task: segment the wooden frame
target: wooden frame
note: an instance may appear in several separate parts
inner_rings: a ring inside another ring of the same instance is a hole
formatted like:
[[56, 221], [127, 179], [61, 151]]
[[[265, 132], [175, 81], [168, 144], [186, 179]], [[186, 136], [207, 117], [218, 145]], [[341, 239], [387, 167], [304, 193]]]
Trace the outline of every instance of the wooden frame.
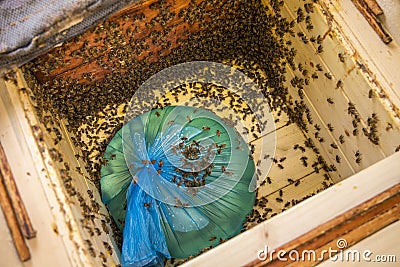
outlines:
[[[400, 159], [399, 153], [389, 156], [393, 151], [393, 142], [387, 141], [379, 148], [374, 148], [378, 153], [371, 152], [369, 145], [362, 148], [370, 152], [370, 159], [364, 161], [363, 166], [347, 162], [345, 167], [340, 169], [341, 175], [335, 178], [336, 183], [356, 172], [360, 172], [312, 198], [240, 235], [212, 250], [186, 263], [185, 266], [225, 265], [262, 265], [268, 263], [255, 261], [257, 252], [267, 244], [272, 249], [310, 248], [321, 249], [327, 246], [334, 246], [335, 238], [340, 236], [348, 238], [350, 245], [398, 219], [398, 209], [395, 205], [398, 200], [398, 187], [400, 174], [397, 165]], [[49, 154], [48, 144], [41, 140], [42, 132], [33, 126], [38, 125], [28, 95], [19, 89], [27, 86], [18, 70], [16, 83], [0, 81], [0, 109], [3, 113], [0, 122], [6, 134], [0, 138], [8, 143], [5, 149], [11, 159], [20, 157], [19, 151], [13, 151], [12, 147], [19, 147], [28, 162], [21, 168], [15, 160], [10, 163], [13, 170], [17, 170], [18, 176], [17, 182], [28, 209], [38, 212], [33, 218], [34, 225], [38, 227], [42, 244], [38, 245], [33, 241], [28, 241], [28, 246], [32, 248], [32, 264], [67, 262], [75, 266], [95, 266], [96, 262], [86, 249], [85, 237], [80, 230], [79, 218], [74, 216], [79, 206], [74, 206], [69, 203], [54, 162]], [[367, 25], [366, 21], [353, 21], [355, 7], [348, 1], [321, 1], [323, 10], [318, 10], [317, 16], [325, 15], [322, 27], [328, 25], [344, 34], [334, 37], [353, 55], [346, 63], [355, 65], [359, 64], [369, 80], [365, 84], [370, 85], [378, 97], [370, 104], [359, 102], [366, 118], [371, 108], [378, 108], [380, 114], [386, 118], [394, 118], [398, 123], [400, 102], [399, 75], [391, 75], [392, 68], [400, 58], [399, 45], [393, 42], [389, 46], [385, 46]], [[306, 99], [314, 111], [313, 116], [322, 121], [321, 113], [329, 111], [317, 101], [327, 97], [323, 94], [316, 96], [306, 91]], [[345, 99], [359, 99], [366, 91], [355, 91], [351, 86], [343, 88]], [[41, 191], [37, 198], [46, 203], [41, 210], [29, 202], [28, 195]], [[355, 137], [347, 149], [341, 152], [344, 159], [358, 148], [358, 141]], [[331, 41], [329, 48], [333, 49], [323, 60], [328, 61], [337, 60], [335, 43]], [[46, 259], [48, 253], [43, 247], [45, 241], [57, 248], [57, 253]], [[323, 128], [324, 136], [332, 142], [337, 142], [337, 137]], [[333, 161], [331, 149], [321, 146], [322, 153]], [[81, 71], [70, 71], [71, 77], [80, 77]], [[114, 252], [112, 264], [118, 264], [118, 259]], [[280, 261], [272, 260], [270, 265], [280, 265]], [[289, 16], [292, 9], [290, 5], [285, 5]], [[354, 79], [349, 79], [349, 85], [357, 84]], [[314, 56], [315, 51], [310, 48], [309, 54]], [[73, 158], [73, 152], [69, 151], [67, 156]], [[351, 218], [355, 220], [345, 225], [346, 221]], [[338, 71], [338, 75], [352, 68]], [[63, 148], [68, 148], [67, 144], [61, 144]], [[393, 133], [393, 140], [399, 137]], [[378, 163], [365, 169], [374, 162]], [[44, 216], [38, 220], [38, 214]], [[338, 126], [342, 121], [338, 118]], [[333, 82], [327, 81], [323, 85]], [[72, 142], [66, 137], [67, 142]]]

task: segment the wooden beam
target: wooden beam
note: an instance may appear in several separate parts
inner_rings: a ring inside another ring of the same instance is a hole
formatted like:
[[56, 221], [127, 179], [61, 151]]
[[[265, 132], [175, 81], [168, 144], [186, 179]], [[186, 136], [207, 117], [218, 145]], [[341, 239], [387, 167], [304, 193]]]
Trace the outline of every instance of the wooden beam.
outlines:
[[375, 16], [382, 15], [384, 13], [382, 9], [378, 3], [377, 4], [376, 0], [364, 0], [365, 2], [372, 11], [373, 12]]
[[[327, 222], [305, 234], [275, 249], [275, 252], [282, 250], [288, 252], [293, 250], [298, 252], [301, 256], [303, 251], [315, 251], [318, 258], [321, 254], [318, 253], [329, 248], [338, 249], [336, 242], [340, 239], [346, 240], [346, 247], [350, 246], [390, 224], [400, 219], [400, 184], [397, 184], [378, 195]], [[256, 267], [265, 266], [285, 266], [294, 261], [286, 256], [287, 261], [282, 261], [278, 259], [277, 254], [273, 255], [269, 254], [265, 261], [257, 259], [244, 266], [252, 266]], [[312, 266], [317, 263], [314, 259], [302, 261], [302, 266]], [[328, 258], [324, 256], [324, 261]]]
[[0, 142], [0, 173], [2, 177], [4, 185], [10, 199], [11, 205], [15, 213], [16, 218], [24, 236], [29, 239], [36, 236], [36, 230], [34, 229], [23, 202], [20, 195], [19, 191], [17, 187], [6, 156], [3, 147]]
[[389, 44], [392, 40], [392, 38], [375, 16], [374, 12], [373, 12], [364, 0], [352, 0], [353, 3], [365, 18], [373, 29], [378, 35], [385, 44]]
[[30, 259], [31, 255], [28, 247], [22, 234], [15, 214], [10, 200], [9, 196], [5, 187], [3, 176], [0, 171], [0, 205], [2, 209], [8, 226], [11, 233], [12, 238], [19, 257], [21, 261], [26, 261]]

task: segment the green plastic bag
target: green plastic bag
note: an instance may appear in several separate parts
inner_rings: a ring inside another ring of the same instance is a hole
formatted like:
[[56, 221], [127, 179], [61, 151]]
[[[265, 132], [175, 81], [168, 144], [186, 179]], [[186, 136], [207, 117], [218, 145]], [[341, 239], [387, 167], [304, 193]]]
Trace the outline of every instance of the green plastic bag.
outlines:
[[102, 199], [119, 227], [123, 230], [122, 262], [124, 266], [162, 265], [163, 258], [183, 258], [196, 255], [204, 248], [217, 245], [224, 240], [239, 233], [246, 216], [252, 209], [255, 198], [255, 191], [250, 192], [249, 187], [254, 175], [255, 167], [248, 148], [244, 141], [234, 128], [226, 126], [221, 118], [208, 110], [184, 106], [172, 106], [162, 109], [156, 109], [132, 119], [116, 134], [106, 149], [105, 156], [109, 163], [101, 168], [101, 181]]

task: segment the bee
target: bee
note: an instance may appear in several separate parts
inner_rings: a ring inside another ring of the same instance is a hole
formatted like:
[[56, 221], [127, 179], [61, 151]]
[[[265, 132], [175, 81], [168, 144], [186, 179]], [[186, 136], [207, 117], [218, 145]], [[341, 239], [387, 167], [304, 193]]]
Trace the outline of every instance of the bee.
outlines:
[[162, 170], [160, 169], [158, 169], [157, 172], [159, 175], [161, 174]]
[[282, 197], [283, 196], [283, 192], [281, 188], [279, 191], [279, 196]]
[[330, 124], [332, 123], [328, 123], [327, 126], [328, 126], [328, 130], [331, 132], [335, 131], [334, 130], [334, 127]]
[[300, 184], [300, 180], [297, 180], [294, 184], [294, 186], [298, 186]]
[[304, 93], [302, 89], [298, 89], [298, 94], [301, 99], [304, 99]]
[[317, 79], [318, 77], [317, 73], [313, 73], [311, 76], [312, 79]]
[[283, 202], [283, 199], [279, 197], [277, 197], [276, 200], [276, 202], [281, 203]]
[[399, 152], [400, 150], [400, 145], [395, 148], [395, 152]]
[[192, 118], [189, 116], [186, 117], [188, 122], [192, 122]]
[[320, 44], [321, 44], [324, 38], [320, 35], [318, 35], [317, 38], [317, 43]]
[[297, 12], [297, 16], [296, 20], [298, 24], [299, 23], [303, 21], [305, 19], [303, 11], [301, 8], [298, 8], [296, 14]]
[[[308, 3], [304, 4], [304, 7], [307, 13], [313, 13], [314, 11], [313, 7], [313, 3]], [[307, 17], [309, 17], [308, 15]]]
[[330, 73], [326, 72], [325, 74], [324, 72], [325, 77], [329, 79], [330, 81], [332, 79], [332, 75]]
[[338, 146], [336, 144], [332, 143], [331, 142], [330, 146], [335, 149], [338, 149]]
[[302, 162], [304, 167], [307, 167], [308, 166], [307, 159], [309, 159], [305, 156], [301, 157], [300, 159]]
[[353, 135], [356, 136], [360, 133], [359, 132], [358, 128], [355, 128], [353, 131]]
[[221, 134], [220, 130], [217, 130], [216, 133], [219, 138]]
[[[272, 182], [270, 177], [267, 177], [266, 180], [268, 184], [271, 184]], [[400, 146], [399, 145], [399, 147], [400, 147]]]
[[215, 236], [211, 237], [209, 240], [210, 242], [216, 240], [218, 238]]
[[290, 178], [287, 179], [287, 180], [290, 184], [294, 183], [294, 180]]
[[339, 142], [342, 144], [345, 142], [344, 137], [345, 136], [341, 135], [339, 137]]
[[368, 98], [371, 98], [369, 99], [373, 98], [374, 94], [373, 90], [371, 88], [368, 93]]
[[334, 102], [332, 98], [327, 98], [327, 102], [330, 104], [334, 104]]
[[92, 257], [96, 257], [96, 252], [92, 246], [89, 247], [89, 252]]
[[299, 63], [298, 65], [298, 69], [301, 73], [303, 71], [303, 67], [301, 63]]
[[199, 143], [195, 140], [192, 140], [193, 144], [198, 147], [199, 147]]
[[181, 150], [184, 146], [184, 142], [180, 142], [178, 145], [178, 146]]
[[329, 166], [332, 171], [337, 171], [337, 169], [335, 165], [332, 164]]
[[386, 127], [386, 131], [388, 131], [392, 129], [393, 129], [393, 125], [392, 124], [388, 122]]
[[210, 129], [211, 128], [207, 126], [203, 126], [202, 129], [205, 131], [209, 131]]
[[317, 48], [317, 52], [318, 54], [323, 52], [323, 46], [320, 44]]
[[94, 228], [96, 235], [100, 236], [101, 234], [101, 230], [97, 227]]
[[342, 80], [339, 79], [336, 84], [336, 89], [341, 88], [343, 87], [343, 83]]
[[155, 114], [158, 118], [160, 115], [161, 114], [157, 111], [156, 110]]
[[305, 45], [306, 44], [308, 43], [308, 38], [306, 36], [302, 36], [301, 39]]
[[285, 168], [280, 164], [277, 164], [277, 165], [281, 170]]
[[163, 167], [163, 160], [159, 160], [158, 166], [161, 168]]
[[338, 155], [336, 155], [335, 159], [337, 163], [340, 163], [341, 161], [341, 157]]
[[286, 157], [281, 157], [283, 158], [280, 158], [279, 162], [282, 162], [286, 160]]
[[345, 58], [343, 53], [338, 53], [338, 55], [340, 62], [344, 63], [345, 62]]

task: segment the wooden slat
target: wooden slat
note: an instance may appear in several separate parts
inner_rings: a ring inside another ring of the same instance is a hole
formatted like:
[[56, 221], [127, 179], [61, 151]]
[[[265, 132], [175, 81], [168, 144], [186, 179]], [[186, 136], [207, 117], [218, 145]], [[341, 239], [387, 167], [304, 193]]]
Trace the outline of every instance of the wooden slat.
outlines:
[[[327, 24], [332, 23], [331, 18], [327, 17], [325, 22], [321, 17], [321, 11], [318, 5], [314, 5], [314, 13], [308, 13], [315, 28], [310, 31], [306, 30], [304, 22], [295, 24], [294, 31], [303, 33], [309, 39], [313, 36], [326, 36], [322, 42], [324, 52], [316, 54], [318, 44], [310, 41], [305, 45], [297, 35], [293, 37], [288, 37], [299, 52], [296, 56], [296, 63], [301, 63], [304, 69], [308, 69], [308, 75], [304, 76], [301, 72], [289, 70], [286, 75], [288, 81], [295, 76], [309, 79], [310, 84], [304, 87], [304, 101], [310, 109], [314, 124], [319, 124], [322, 128], [319, 134], [326, 141], [321, 144], [314, 137], [314, 127], [310, 125], [310, 135], [326, 160], [333, 164], [337, 167], [340, 180], [350, 176], [353, 172], [357, 172], [393, 153], [400, 142], [399, 125], [385, 104], [386, 99], [380, 99], [378, 86], [374, 77], [366, 75], [364, 71], [365, 66], [358, 54], [351, 50], [336, 28]], [[379, 139], [379, 145], [372, 144], [363, 132], [362, 128], [370, 129], [369, 119], [374, 112], [378, 119], [377, 128]], [[352, 117], [347, 112], [349, 102], [354, 103], [360, 116], [361, 121], [358, 127], [358, 136], [353, 135]], [[281, 13], [290, 20], [296, 18], [295, 11], [302, 5], [295, 1], [287, 1]], [[289, 92], [294, 99], [300, 101], [297, 95], [297, 89], [288, 83]], [[362, 156], [361, 162], [356, 161], [355, 153], [358, 149]], [[321, 64], [323, 71], [316, 71], [315, 64]], [[314, 80], [310, 77], [313, 72], [317, 73], [319, 78]], [[339, 149], [333, 149], [329, 143], [335, 143]], [[343, 85], [338, 89], [336, 85], [340, 79]], [[330, 73], [332, 77], [328, 79], [323, 73]], [[328, 122], [332, 127], [332, 131], [327, 130]], [[339, 164], [336, 160], [336, 154], [341, 159]], [[333, 104], [327, 102], [328, 98], [332, 98]], [[344, 143], [339, 142], [339, 137], [343, 138]], [[328, 116], [334, 112], [335, 116]], [[335, 177], [331, 177], [336, 181]]]
[[385, 44], [389, 44], [392, 40], [392, 38], [389, 34], [383, 27], [381, 23], [377, 20], [374, 14], [374, 13], [369, 7], [363, 0], [352, 0], [352, 1], [357, 8], [365, 18], [373, 29], [378, 35]]
[[[314, 172], [312, 165], [317, 159], [317, 155], [309, 148], [305, 147], [304, 142], [306, 139], [303, 133], [296, 124], [291, 124], [276, 131], [276, 148], [275, 157], [277, 161], [279, 161], [284, 158], [286, 159], [282, 162], [273, 164], [268, 174], [272, 182], [271, 184], [267, 184], [259, 189], [259, 195], [268, 195], [276, 191], [289, 185], [290, 183], [288, 179], [295, 181], [307, 176]], [[303, 192], [299, 189], [293, 191], [293, 193], [298, 195], [289, 195], [288, 198], [298, 198]], [[300, 158], [303, 157], [307, 157], [308, 166], [304, 166]], [[305, 152], [300, 151], [300, 149], [293, 149], [296, 144], [304, 147]], [[276, 164], [280, 164], [284, 169], [282, 169]]]
[[29, 239], [36, 236], [36, 230], [34, 229], [23, 202], [20, 195], [19, 191], [17, 187], [6, 156], [3, 147], [0, 142], [0, 172], [2, 175], [4, 182], [4, 184], [10, 198], [11, 204], [14, 211], [19, 225], [24, 236]]
[[381, 15], [384, 13], [382, 9], [378, 3], [377, 4], [376, 0], [364, 0], [365, 2], [372, 11], [376, 16]]
[[[356, 251], [360, 252], [360, 259], [362, 259], [362, 253], [365, 251], [370, 251], [374, 253], [370, 256], [371, 262], [380, 261], [381, 257], [382, 256], [386, 257], [386, 262], [379, 263], [379, 265], [388, 267], [396, 265], [395, 262], [398, 262], [398, 253], [399, 249], [398, 242], [398, 235], [392, 233], [400, 233], [400, 221], [392, 223], [379, 231], [368, 237], [359, 242], [343, 252], [344, 253], [348, 253], [351, 251]], [[346, 262], [346, 267], [352, 266], [361, 267], [369, 265], [368, 260], [362, 261]], [[318, 267], [335, 267], [339, 266], [338, 262], [327, 260], [318, 265]]]
[[[337, 238], [344, 237], [347, 233], [351, 240], [350, 245], [356, 243], [367, 236], [379, 230], [393, 222], [400, 219], [399, 213], [400, 193], [400, 183], [378, 195], [342, 214], [324, 224], [274, 250], [277, 251], [282, 250], [286, 251], [297, 250], [300, 254], [304, 250], [314, 250], [323, 249], [335, 242]], [[266, 261], [256, 260], [245, 266], [286, 266], [291, 261], [280, 261], [274, 255], [271, 262], [268, 257]], [[308, 266], [315, 264], [311, 261]], [[352, 232], [354, 234], [348, 234]]]
[[[97, 266], [87, 251], [83, 238], [78, 230], [83, 229], [82, 225], [78, 226], [79, 218], [74, 217], [73, 210], [77, 208], [64, 193], [62, 185], [61, 174], [49, 154], [48, 137], [40, 130], [36, 112], [28, 96], [29, 91], [19, 90], [23, 87], [28, 88], [21, 72], [17, 70], [17, 82], [0, 80], [0, 91], [2, 91], [0, 99], [0, 140], [7, 154], [10, 166], [21, 194], [24, 198], [26, 207], [30, 213], [31, 218], [39, 234], [35, 239], [28, 242], [31, 254], [31, 260], [28, 265], [37, 266]], [[5, 262], [6, 266], [14, 266]], [[114, 266], [120, 261], [116, 263], [108, 266]]]
[[[340, 241], [346, 241], [343, 245], [343, 250], [344, 250], [354, 245], [368, 236], [375, 233], [398, 220], [398, 214], [400, 214], [400, 208], [398, 205], [383, 213], [378, 215], [359, 227], [345, 234], [340, 237]], [[332, 249], [338, 250], [338, 240], [333, 240], [322, 247], [315, 250], [317, 255], [322, 255], [322, 251]], [[302, 264], [295, 266], [314, 266], [315, 264], [308, 262], [302, 262]], [[328, 254], [325, 254], [324, 260], [328, 260]]]
[[30, 252], [28, 247], [22, 234], [18, 224], [18, 221], [15, 214], [8, 194], [4, 182], [3, 176], [0, 172], [0, 205], [3, 211], [5, 218], [13, 239], [14, 244], [18, 254], [21, 261], [26, 261], [30, 259]]
[[[163, 25], [159, 23], [154, 23], [153, 19], [159, 15], [160, 8], [153, 9], [151, 4], [159, 4], [157, 0], [148, 0], [133, 4], [115, 14], [102, 23], [98, 25], [93, 29], [86, 32], [74, 39], [50, 51], [39, 59], [37, 65], [43, 65], [45, 68], [40, 68], [36, 71], [35, 75], [39, 82], [43, 84], [47, 82], [51, 83], [54, 78], [60, 78], [63, 80], [76, 79], [85, 84], [91, 84], [104, 79], [107, 74], [111, 74], [116, 64], [111, 58], [110, 53], [116, 50], [115, 45], [108, 40], [111, 36], [110, 31], [114, 35], [118, 35], [118, 39], [123, 39], [125, 43], [147, 46], [146, 49], [138, 49], [136, 53], [130, 53], [131, 58], [141, 61], [145, 61], [149, 63], [156, 62], [162, 57], [167, 55], [180, 46], [179, 38], [181, 40], [187, 39], [190, 33], [197, 32], [205, 27], [209, 26], [210, 18], [194, 21], [193, 25], [185, 21], [184, 18], [178, 16], [180, 10], [188, 8], [192, 1], [178, 0], [166, 0], [163, 4], [170, 13], [175, 15]], [[156, 38], [150, 35], [154, 33], [158, 34], [165, 29], [169, 29], [169, 31], [165, 36]], [[92, 76], [91, 80], [84, 79], [82, 75], [88, 72], [89, 68]], [[117, 67], [121, 73], [128, 72], [123, 63]], [[170, 42], [169, 48], [165, 49], [162, 46]], [[204, 0], [196, 0], [195, 2], [198, 6]], [[157, 44], [153, 41], [157, 38]]]

